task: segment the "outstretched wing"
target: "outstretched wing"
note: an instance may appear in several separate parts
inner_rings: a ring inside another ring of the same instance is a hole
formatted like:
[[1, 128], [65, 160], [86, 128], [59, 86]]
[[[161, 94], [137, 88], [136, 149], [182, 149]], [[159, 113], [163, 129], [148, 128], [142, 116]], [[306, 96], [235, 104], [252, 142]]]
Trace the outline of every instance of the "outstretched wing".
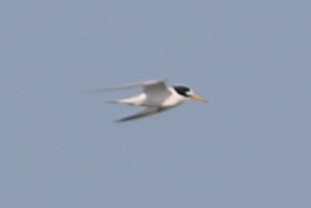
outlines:
[[142, 87], [144, 92], [146, 89], [148, 92], [148, 89], [162, 88], [166, 87], [166, 80], [162, 79], [163, 80], [152, 80], [144, 82], [136, 83], [129, 84], [116, 87], [104, 88], [99, 88], [94, 90], [88, 91], [91, 93], [101, 93], [105, 92], [121, 90], [125, 89], [129, 89], [133, 88]]
[[143, 91], [146, 96], [146, 99], [144, 104], [147, 106], [161, 106], [166, 99], [171, 96], [171, 92], [172, 93], [170, 89], [167, 85], [165, 80], [161, 80], [159, 81], [150, 81], [146, 83], [143, 86]]
[[141, 118], [155, 114], [163, 111], [164, 110], [166, 109], [164, 108], [163, 108], [150, 107], [146, 108], [142, 111], [132, 115], [122, 118], [116, 121], [119, 122], [123, 122], [132, 120]]
[[159, 80], [157, 81], [151, 81], [147, 82], [143, 85], [143, 89], [144, 93], [148, 96], [155, 96], [161, 94], [162, 96], [165, 95], [169, 95], [171, 93], [167, 85], [165, 80]]

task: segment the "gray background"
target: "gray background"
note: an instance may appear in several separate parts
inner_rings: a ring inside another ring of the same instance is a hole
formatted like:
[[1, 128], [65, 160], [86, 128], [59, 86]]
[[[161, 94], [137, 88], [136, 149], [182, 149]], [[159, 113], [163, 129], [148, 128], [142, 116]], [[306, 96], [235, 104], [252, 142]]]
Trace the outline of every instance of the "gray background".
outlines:
[[[31, 208], [54, 207], [174, 207], [179, 208], [202, 207], [259, 207], [311, 207], [311, 177], [310, 97], [311, 62], [311, 1], [295, 0], [229, 1], [221, 0], [199, 1], [134, 1], [101, 0], [93, 1], [71, 0], [40, 1], [36, 0], [13, 0], [0, 2], [0, 207], [27, 207]], [[191, 102], [173, 110], [150, 118], [129, 123], [115, 124], [113, 120], [141, 109], [109, 104], [105, 101], [133, 94], [140, 90], [101, 94], [88, 94], [83, 92], [99, 87], [111, 86], [158, 78], [167, 78], [172, 83], [186, 84], [210, 100], [208, 106]]]

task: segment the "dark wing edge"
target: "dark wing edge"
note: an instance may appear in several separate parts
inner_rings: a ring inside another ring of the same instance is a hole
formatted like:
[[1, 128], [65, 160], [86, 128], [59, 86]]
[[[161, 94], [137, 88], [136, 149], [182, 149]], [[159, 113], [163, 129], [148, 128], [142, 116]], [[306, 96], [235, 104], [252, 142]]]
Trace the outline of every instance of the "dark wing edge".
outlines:
[[153, 115], [154, 114], [159, 113], [167, 109], [163, 108], [149, 107], [147, 108], [142, 111], [132, 115], [116, 120], [116, 122], [124, 122], [133, 120], [142, 118]]

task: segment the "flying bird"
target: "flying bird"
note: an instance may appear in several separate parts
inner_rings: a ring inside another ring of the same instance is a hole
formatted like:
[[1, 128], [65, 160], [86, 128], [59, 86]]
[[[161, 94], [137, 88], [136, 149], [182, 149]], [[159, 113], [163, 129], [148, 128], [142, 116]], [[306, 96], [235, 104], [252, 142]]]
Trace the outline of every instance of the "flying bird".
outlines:
[[153, 80], [139, 83], [126, 85], [118, 87], [110, 88], [98, 89], [94, 92], [105, 92], [115, 90], [129, 89], [130, 88], [141, 87], [143, 92], [137, 95], [130, 97], [114, 101], [111, 101], [112, 103], [123, 104], [134, 106], [140, 106], [145, 107], [145, 109], [135, 114], [121, 118], [122, 119], [116, 120], [119, 122], [130, 121], [136, 119], [142, 118], [148, 116], [165, 111], [174, 107], [176, 107], [188, 100], [193, 100], [205, 103], [208, 102], [203, 97], [199, 95], [194, 93], [191, 89], [185, 86], [181, 85], [177, 85], [169, 86], [166, 80]]

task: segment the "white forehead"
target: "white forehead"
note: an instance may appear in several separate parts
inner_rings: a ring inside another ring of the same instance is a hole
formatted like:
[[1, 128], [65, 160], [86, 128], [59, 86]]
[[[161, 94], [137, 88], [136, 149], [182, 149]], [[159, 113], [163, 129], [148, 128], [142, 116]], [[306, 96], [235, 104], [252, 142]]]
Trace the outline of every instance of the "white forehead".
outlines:
[[194, 93], [190, 88], [189, 91], [186, 92], [186, 94], [190, 95], [194, 94]]

